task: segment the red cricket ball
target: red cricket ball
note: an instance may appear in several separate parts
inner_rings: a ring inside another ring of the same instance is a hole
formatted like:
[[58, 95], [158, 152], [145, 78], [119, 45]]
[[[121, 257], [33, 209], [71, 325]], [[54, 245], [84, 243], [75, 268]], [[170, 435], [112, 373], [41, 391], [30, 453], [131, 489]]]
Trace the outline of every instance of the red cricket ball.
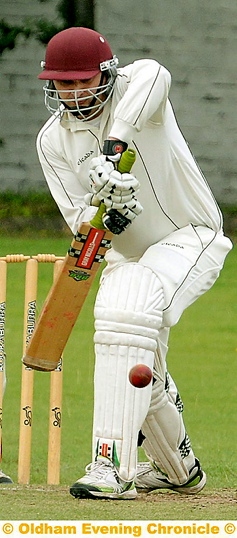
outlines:
[[134, 387], [141, 388], [145, 387], [151, 382], [152, 378], [152, 372], [150, 368], [144, 364], [138, 364], [131, 368], [131, 369], [129, 373], [129, 380], [130, 382]]

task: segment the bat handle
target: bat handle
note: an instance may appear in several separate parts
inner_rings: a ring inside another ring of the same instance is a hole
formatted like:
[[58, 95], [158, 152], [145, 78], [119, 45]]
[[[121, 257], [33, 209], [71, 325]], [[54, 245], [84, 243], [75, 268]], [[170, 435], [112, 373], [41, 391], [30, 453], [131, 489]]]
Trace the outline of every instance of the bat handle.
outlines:
[[[135, 161], [136, 157], [136, 155], [135, 150], [129, 148], [124, 152], [123, 152], [117, 168], [120, 173], [129, 173]], [[103, 218], [103, 216], [106, 211], [106, 205], [103, 203], [101, 203], [97, 211], [97, 212], [91, 221], [90, 224], [97, 229], [105, 229], [102, 218]]]
[[90, 222], [91, 226], [92, 226], [97, 229], [105, 229], [102, 218], [104, 214], [106, 211], [106, 207], [104, 203], [100, 203], [100, 205], [94, 217], [93, 218]]

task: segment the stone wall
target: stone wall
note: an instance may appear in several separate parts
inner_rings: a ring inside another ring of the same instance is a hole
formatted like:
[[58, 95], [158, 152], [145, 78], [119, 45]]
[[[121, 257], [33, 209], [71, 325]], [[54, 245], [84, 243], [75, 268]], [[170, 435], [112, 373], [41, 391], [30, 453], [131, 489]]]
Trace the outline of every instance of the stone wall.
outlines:
[[[149, 0], [119, 0], [96, 0], [95, 5], [95, 25], [109, 40], [122, 65], [139, 58], [155, 58], [165, 65], [172, 73], [172, 86], [170, 95], [180, 127], [209, 182], [219, 202], [229, 204], [237, 204], [237, 154], [236, 150], [237, 142], [237, 59], [237, 3], [233, 0]], [[35, 149], [35, 139], [38, 131], [49, 115], [43, 105], [42, 83], [37, 80], [37, 74], [40, 70], [40, 61], [44, 56], [44, 47], [33, 39], [26, 41], [19, 37], [17, 48], [11, 51], [5, 51], [0, 59], [1, 122], [0, 127], [0, 190], [13, 189], [20, 191], [30, 189], [45, 189], [45, 182], [37, 160]], [[1, 18], [14, 25], [29, 16], [48, 16], [51, 20], [55, 19], [57, 2], [53, 0], [41, 3], [36, 0], [12, 0], [9, 4], [0, 0]]]

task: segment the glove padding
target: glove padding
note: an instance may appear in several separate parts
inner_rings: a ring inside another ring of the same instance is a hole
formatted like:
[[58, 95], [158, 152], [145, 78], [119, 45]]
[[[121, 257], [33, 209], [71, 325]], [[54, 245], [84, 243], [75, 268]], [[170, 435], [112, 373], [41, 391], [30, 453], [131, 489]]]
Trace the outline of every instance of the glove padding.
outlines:
[[91, 164], [91, 168], [89, 173], [90, 185], [93, 195], [92, 205], [97, 205], [98, 200], [104, 203], [106, 207], [115, 209], [130, 220], [132, 220], [142, 211], [142, 207], [135, 195], [139, 192], [140, 185], [137, 179], [132, 174], [128, 173], [121, 174], [116, 170], [114, 168], [112, 162], [106, 160], [106, 156], [102, 156], [92, 159]]
[[118, 235], [124, 231], [131, 223], [131, 221], [124, 216], [118, 211], [114, 209], [110, 209], [105, 213], [103, 217], [103, 222], [104, 226], [114, 234]]

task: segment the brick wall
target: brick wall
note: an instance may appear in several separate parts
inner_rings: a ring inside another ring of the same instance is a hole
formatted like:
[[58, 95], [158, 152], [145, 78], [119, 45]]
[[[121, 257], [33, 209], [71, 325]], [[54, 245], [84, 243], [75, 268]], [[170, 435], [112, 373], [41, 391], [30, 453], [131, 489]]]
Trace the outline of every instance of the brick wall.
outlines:
[[[232, 204], [237, 203], [237, 154], [236, 150], [237, 142], [237, 64], [237, 34], [236, 29], [237, 5], [234, 0], [177, 0], [131, 0], [127, 1], [123, 0], [97, 0], [95, 16], [96, 28], [106, 35], [114, 51], [119, 57], [121, 66], [137, 58], [154, 57], [171, 70], [172, 80], [171, 98], [179, 124], [192, 150], [207, 178], [218, 200], [223, 203]], [[40, 61], [44, 55], [44, 47], [32, 39], [25, 42], [21, 37], [14, 51], [5, 51], [0, 60], [1, 77], [0, 82], [1, 99], [0, 150], [0, 189], [4, 190], [10, 188], [21, 190], [31, 188], [46, 189], [35, 151], [35, 136], [48, 115], [43, 103], [42, 83], [36, 78], [40, 68]], [[36, 0], [4, 2], [0, 0], [1, 17], [13, 24], [21, 21], [28, 16], [47, 16], [53, 20], [56, 16], [55, 11], [56, 1], [41, 3]]]
[[153, 57], [162, 63], [171, 71], [172, 79], [171, 99], [181, 129], [218, 199], [226, 203], [237, 203], [237, 30], [237, 3], [233, 0], [146, 0], [129, 0], [129, 9], [132, 16], [127, 13], [128, 4], [124, 1], [102, 0], [97, 3], [96, 24], [100, 31], [105, 33], [119, 57], [121, 65], [138, 58]]
[[[41, 70], [40, 63], [44, 56], [45, 47], [33, 38], [26, 40], [20, 35], [17, 39], [16, 47], [12, 50], [6, 49], [0, 58], [0, 70], [1, 74], [0, 81], [1, 107], [0, 136], [0, 190], [16, 190], [16, 191], [46, 189], [45, 181], [38, 162], [35, 146], [35, 141], [37, 133], [48, 117], [48, 113], [44, 105], [44, 97], [42, 89], [43, 83], [37, 79], [37, 75]], [[57, 18], [55, 7], [57, 2], [53, 1], [41, 3], [36, 0], [12, 0], [8, 2], [0, 0], [0, 18], [13, 25], [22, 25], [24, 20], [30, 17], [44, 17], [56, 22]]]

